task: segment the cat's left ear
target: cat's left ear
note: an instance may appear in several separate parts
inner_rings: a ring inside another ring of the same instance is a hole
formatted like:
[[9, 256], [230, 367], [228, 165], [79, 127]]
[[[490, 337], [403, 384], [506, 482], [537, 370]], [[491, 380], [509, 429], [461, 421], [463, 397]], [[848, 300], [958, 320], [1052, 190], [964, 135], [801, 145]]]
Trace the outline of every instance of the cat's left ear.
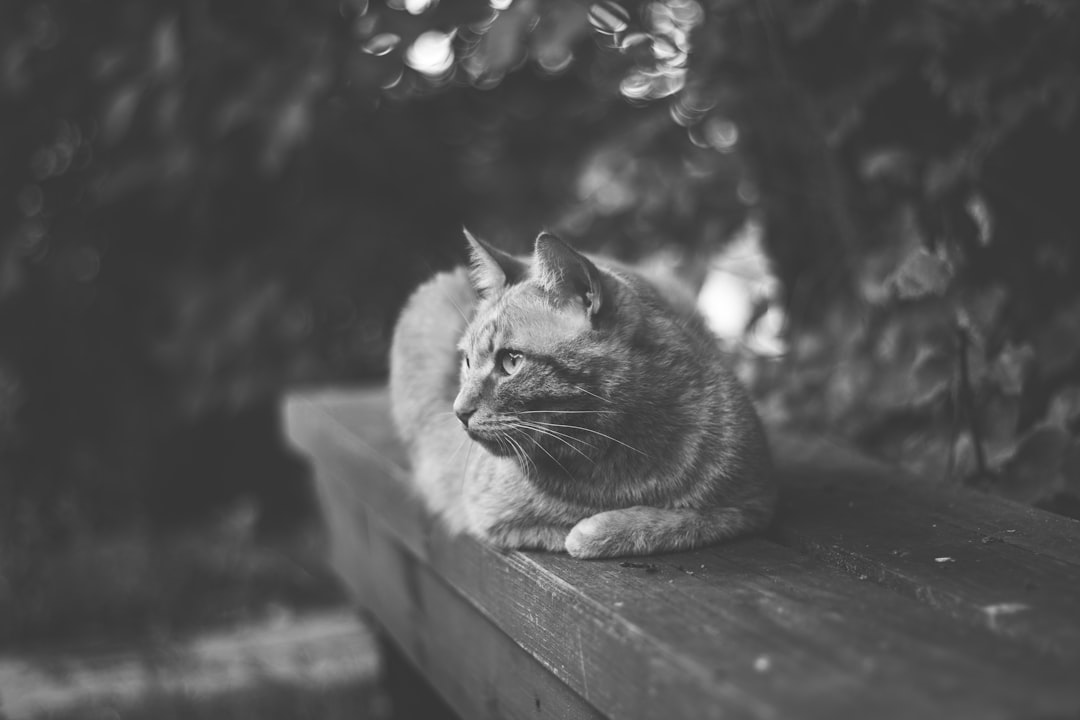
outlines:
[[469, 275], [472, 286], [482, 297], [521, 281], [527, 271], [527, 264], [475, 237], [467, 228], [462, 228], [470, 247], [471, 263]]
[[590, 260], [554, 235], [544, 232], [537, 237], [535, 244], [535, 263], [540, 284], [563, 299], [572, 299], [582, 302], [587, 313], [591, 317], [595, 316], [602, 307], [604, 299], [600, 271]]

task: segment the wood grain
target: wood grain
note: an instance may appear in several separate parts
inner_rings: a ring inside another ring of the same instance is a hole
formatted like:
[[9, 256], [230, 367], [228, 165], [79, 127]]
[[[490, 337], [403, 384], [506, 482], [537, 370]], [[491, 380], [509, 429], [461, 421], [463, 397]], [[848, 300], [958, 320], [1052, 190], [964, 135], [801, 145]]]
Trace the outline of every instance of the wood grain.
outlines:
[[777, 444], [783, 493], [773, 538], [860, 578], [864, 577], [961, 619], [1071, 659], [1080, 659], [1080, 522], [960, 488], [935, 486], [858, 457], [839, 447], [785, 438]]
[[[600, 718], [596, 710], [508, 637], [493, 626], [478, 607], [449, 587], [425, 556], [401, 542], [393, 528], [409, 528], [415, 543], [433, 529], [426, 517], [391, 478], [383, 476], [378, 481], [358, 486], [354, 481], [357, 466], [325, 451], [315, 465], [331, 531], [333, 563], [356, 597], [396, 641], [405, 655], [462, 717], [497, 720], [501, 718]], [[394, 497], [394, 511], [388, 513], [386, 504], [368, 503], [359, 499], [362, 491], [377, 488], [390, 491], [380, 498]], [[370, 477], [378, 477], [387, 470], [377, 462], [365, 468]]]
[[[909, 491], [892, 476], [841, 462], [815, 470], [812, 459], [783, 463], [785, 506], [775, 534], [696, 552], [642, 559], [583, 562], [558, 554], [496, 552], [467, 538], [447, 538], [404, 489], [406, 470], [386, 419], [385, 393], [374, 391], [294, 397], [286, 407], [287, 428], [295, 443], [316, 460], [317, 483], [333, 536], [336, 567], [454, 707], [467, 716], [533, 717], [525, 689], [540, 686], [568, 712], [619, 717], [876, 717], [936, 716], [986, 718], [1075, 716], [1080, 710], [1079, 663], [1069, 640], [1080, 618], [1065, 609], [1080, 602], [1080, 585], [1073, 584], [1075, 527], [1047, 522], [1034, 529], [1014, 507], [1003, 509], [1006, 519], [984, 526], [947, 505], [933, 506], [934, 494]], [[1018, 570], [1046, 584], [1035, 611], [1014, 609], [986, 621], [986, 603], [1012, 604]], [[1021, 536], [1001, 542], [982, 542], [984, 527], [1001, 528]], [[930, 515], [954, 535], [935, 535], [916, 522]], [[874, 508], [866, 522], [858, 522], [848, 500]], [[452, 623], [470, 627], [456, 642], [441, 628]], [[1064, 625], [1064, 641], [1052, 637], [1052, 624]], [[484, 709], [494, 696], [500, 704], [497, 716]], [[824, 477], [838, 489], [827, 491], [814, 484]], [[1050, 583], [1054, 570], [1065, 573], [1062, 583]], [[520, 658], [502, 646], [504, 640], [522, 652]]]

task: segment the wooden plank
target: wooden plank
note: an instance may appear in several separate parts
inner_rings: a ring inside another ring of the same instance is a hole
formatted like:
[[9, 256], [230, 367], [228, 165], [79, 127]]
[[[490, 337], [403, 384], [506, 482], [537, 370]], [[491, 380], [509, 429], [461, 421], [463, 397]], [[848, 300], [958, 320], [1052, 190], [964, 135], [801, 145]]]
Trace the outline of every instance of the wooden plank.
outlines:
[[781, 480], [785, 484], [801, 488], [815, 494], [827, 493], [860, 494], [866, 497], [866, 492], [895, 494], [902, 501], [924, 513], [944, 510], [951, 523], [987, 538], [1054, 558], [1069, 564], [1080, 565], [1080, 521], [934, 479], [916, 478], [893, 467], [859, 454], [848, 448], [821, 438], [810, 439], [774, 432], [773, 437]]
[[938, 487], [864, 459], [834, 445], [785, 437], [776, 442], [781, 484], [781, 503], [773, 536], [781, 542], [853, 574], [881, 584], [960, 618], [1072, 660], [1080, 660], [1080, 522], [956, 487]]
[[393, 718], [423, 718], [427, 720], [463, 720], [445, 701], [425, 676], [401, 650], [392, 636], [385, 631], [375, 616], [365, 612], [373, 627], [378, 628], [378, 652], [382, 662], [381, 687], [388, 697]]
[[[919, 481], [832, 444], [783, 436], [774, 439], [782, 489], [780, 515], [773, 538], [860, 578], [876, 582], [970, 622], [1029, 643], [1039, 649], [1074, 658], [1080, 655], [1080, 629], [1077, 625], [1080, 579], [1080, 522], [970, 491]], [[387, 476], [406, 481], [405, 461], [388, 422], [385, 393], [378, 389], [357, 393], [323, 395], [318, 400], [346, 427], [353, 428], [370, 453], [385, 467]]]
[[949, 618], [870, 582], [859, 582], [770, 542], [754, 540], [693, 553], [643, 561], [644, 570], [618, 561], [586, 563], [551, 554], [496, 553], [469, 540], [445, 538], [417, 509], [400, 487], [403, 470], [383, 446], [388, 424], [379, 420], [379, 393], [366, 393], [361, 399], [329, 395], [295, 399], [286, 410], [292, 437], [308, 451], [340, 463], [337, 471], [319, 475], [340, 514], [374, 512], [381, 530], [431, 568], [498, 628], [502, 629], [560, 679], [606, 714], [617, 716], [727, 717], [848, 716], [898, 717], [946, 710], [956, 717], [1016, 717], [1033, 713], [1074, 713], [1080, 706], [1080, 691], [1071, 688], [1078, 666], [1043, 657], [977, 628], [954, 624]]
[[438, 692], [463, 718], [546, 718], [589, 719], [599, 717], [594, 708], [547, 671], [536, 660], [495, 627], [475, 607], [447, 585], [423, 557], [409, 551], [390, 530], [386, 522], [404, 522], [414, 527], [427, 518], [416, 510], [416, 503], [404, 502], [406, 511], [389, 517], [359, 495], [380, 483], [355, 484], [356, 465], [338, 462], [332, 454], [315, 465], [321, 486], [353, 489], [351, 497], [334, 494], [328, 511], [331, 527], [347, 525], [349, 533], [334, 537], [332, 555], [335, 568], [346, 580], [359, 603], [377, 617], [384, 630], [393, 637], [409, 660], [423, 673]]
[[[350, 425], [360, 429], [355, 440], [361, 465], [334, 463], [339, 456], [326, 451], [326, 436], [312, 430], [316, 425], [294, 421], [292, 403], [285, 412], [290, 436], [299, 446], [332, 461], [316, 466], [317, 490], [330, 532], [332, 563], [359, 603], [377, 618], [387, 634], [394, 638], [403, 654], [463, 718], [594, 718], [597, 712], [494, 627], [469, 603], [447, 587], [427, 564], [408, 552], [372, 518], [370, 507], [378, 507], [376, 491], [387, 486], [399, 490], [406, 480], [402, 454], [388, 417], [385, 395], [380, 391], [360, 393], [343, 404], [335, 397], [306, 410], [319, 414], [348, 412]], [[415, 503], [404, 503], [397, 518], [410, 527], [419, 528], [431, 521]], [[373, 493], [371, 504], [342, 496], [342, 487]], [[386, 480], [358, 486], [356, 476]], [[439, 608], [436, 614], [426, 608]]]
[[[876, 582], [969, 622], [1026, 642], [1039, 649], [1073, 659], [1080, 657], [1080, 522], [968, 490], [920, 481], [829, 442], [780, 436], [774, 439], [782, 490], [780, 512], [773, 538], [861, 579]], [[378, 419], [387, 415], [385, 392], [375, 389], [357, 394], [331, 395], [320, 398], [345, 427], [352, 428], [391, 476], [407, 482], [404, 459], [389, 423]]]

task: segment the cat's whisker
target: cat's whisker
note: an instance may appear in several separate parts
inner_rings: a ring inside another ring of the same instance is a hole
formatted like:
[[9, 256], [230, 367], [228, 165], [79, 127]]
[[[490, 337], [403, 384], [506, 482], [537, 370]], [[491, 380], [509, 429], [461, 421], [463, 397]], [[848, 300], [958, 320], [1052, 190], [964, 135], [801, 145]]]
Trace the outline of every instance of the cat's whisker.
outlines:
[[536, 421], [530, 421], [525, 420], [519, 421], [523, 427], [565, 441], [571, 441], [583, 444], [595, 450], [596, 446], [584, 440], [572, 436], [568, 434], [547, 428], [537, 424]]
[[[526, 465], [526, 468], [531, 467], [535, 475], [539, 475], [539, 470], [535, 463], [519, 442], [515, 440], [509, 431], [505, 436], [509, 441], [514, 443], [520, 451], [520, 456]], [[511, 421], [508, 423], [510, 431], [522, 430], [523, 425], [518, 422]], [[527, 434], [523, 433], [523, 436], [527, 437]]]
[[524, 437], [528, 438], [532, 443], [546, 455], [573, 480], [573, 475], [546, 449], [534, 438], [526, 434]]
[[596, 446], [582, 439], [574, 437], [570, 434], [543, 427], [538, 423], [539, 421], [524, 420], [520, 423], [523, 423], [531, 429], [545, 434], [549, 434], [556, 437], [567, 440], [580, 443], [596, 450]]
[[567, 446], [567, 447], [583, 457], [588, 462], [595, 467], [597, 462], [582, 450], [571, 445], [564, 439], [546, 432], [541, 431], [537, 428], [537, 432], [542, 435], [547, 435]]
[[448, 421], [452, 421], [456, 424], [461, 424], [457, 417], [455, 413], [451, 412], [441, 412], [439, 413], [433, 413], [432, 418], [442, 422]]
[[571, 388], [572, 387], [586, 394], [596, 398], [604, 402], [611, 404], [613, 401], [603, 397], [578, 385], [571, 384]]
[[507, 441], [514, 453], [514, 457], [517, 461], [517, 465], [522, 468], [522, 472], [528, 477], [529, 471], [528, 458], [524, 452], [522, 446], [518, 444], [514, 438], [509, 435], [507, 437]]
[[466, 434], [451, 455], [447, 462], [450, 463], [454, 460], [469, 439]]
[[553, 415], [572, 414], [606, 414], [615, 415], [620, 413], [618, 411], [610, 410], [536, 410], [532, 411], [517, 411], [517, 415], [534, 414], [549, 414]]
[[508, 451], [513, 455], [515, 452], [511, 440], [507, 435], [503, 434], [496, 437], [495, 442], [501, 450]]
[[516, 462], [523, 471], [523, 472], [527, 472], [527, 468], [521, 454], [520, 449], [514, 439], [508, 434], [501, 439], [510, 450], [513, 455]]
[[475, 443], [469, 441], [460, 481], [461, 490], [463, 493], [465, 487], [468, 474], [468, 469], [469, 461], [474, 444]]
[[595, 449], [595, 446], [582, 440], [551, 430], [535, 426], [530, 423], [525, 423], [523, 426], [543, 435], [551, 437], [560, 442], [583, 457], [595, 466], [596, 462], [584, 452], [578, 448], [570, 444], [569, 440], [580, 442], [591, 448]]
[[640, 454], [645, 457], [651, 457], [646, 453], [616, 438], [594, 429], [581, 426], [552, 423], [546, 423], [538, 421], [532, 421], [546, 426], [559, 427], [579, 430], [596, 434]]
[[513, 444], [517, 456], [521, 459], [521, 463], [523, 466], [523, 471], [527, 474], [530, 467], [532, 468], [534, 474], [538, 474], [538, 470], [533, 462], [519, 442], [509, 435], [507, 435], [507, 439]]

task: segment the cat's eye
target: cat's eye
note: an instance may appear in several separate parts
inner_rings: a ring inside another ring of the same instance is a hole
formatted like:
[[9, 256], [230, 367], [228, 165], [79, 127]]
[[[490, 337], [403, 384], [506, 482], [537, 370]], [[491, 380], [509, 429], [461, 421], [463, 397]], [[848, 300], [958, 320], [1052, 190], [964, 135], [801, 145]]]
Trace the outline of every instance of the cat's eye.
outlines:
[[466, 369], [471, 368], [471, 364], [468, 356], [467, 355], [463, 355], [463, 362], [464, 366]]
[[504, 350], [499, 353], [497, 360], [497, 366], [505, 375], [513, 375], [519, 370], [524, 358], [523, 354], [508, 350]]

